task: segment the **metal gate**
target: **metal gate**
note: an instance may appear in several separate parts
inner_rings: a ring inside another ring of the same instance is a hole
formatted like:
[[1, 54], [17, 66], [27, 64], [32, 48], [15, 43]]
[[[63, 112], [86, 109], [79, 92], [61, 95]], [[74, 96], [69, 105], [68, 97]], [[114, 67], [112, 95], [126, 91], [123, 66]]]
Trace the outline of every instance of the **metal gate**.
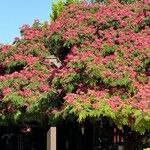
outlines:
[[102, 118], [94, 124], [93, 129], [93, 150], [119, 150], [121, 149], [128, 150], [132, 149], [137, 150], [143, 150], [143, 144], [137, 139], [134, 138], [134, 135], [132, 131], [128, 128], [123, 129], [119, 129], [111, 122], [106, 118]]
[[134, 150], [143, 150], [143, 144], [133, 138], [132, 137], [132, 132], [127, 130], [119, 130], [109, 119], [105, 118], [102, 118], [95, 122], [90, 122], [88, 121], [83, 124], [79, 124], [75, 122], [69, 123], [67, 123], [63, 122], [57, 129], [57, 150], [124, 150], [122, 149], [127, 150], [133, 149], [132, 147], [131, 149], [131, 144], [134, 148]]
[[27, 131], [23, 131], [22, 128], [18, 127], [11, 126], [7, 127], [0, 127], [0, 149], [5, 150], [46, 150], [46, 130], [45, 130], [41, 128], [36, 128], [28, 129]]

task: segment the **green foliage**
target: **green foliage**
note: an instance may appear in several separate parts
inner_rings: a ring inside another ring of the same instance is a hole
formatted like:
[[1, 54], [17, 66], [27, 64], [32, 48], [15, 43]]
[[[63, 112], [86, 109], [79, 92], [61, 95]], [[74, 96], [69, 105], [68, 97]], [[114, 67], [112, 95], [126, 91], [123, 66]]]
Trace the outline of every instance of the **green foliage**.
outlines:
[[[60, 33], [53, 33], [53, 35], [52, 35], [49, 43], [48, 44], [49, 48], [50, 47], [50, 52], [52, 52], [52, 54], [58, 56], [59, 58], [59, 52], [62, 47], [63, 43], [62, 38]], [[53, 51], [51, 51], [52, 47], [53, 49]]]
[[137, 1], [143, 1], [141, 0], [118, 0], [122, 3], [127, 4], [133, 3]]
[[12, 61], [8, 66], [6, 70], [6, 73], [12, 73], [12, 72], [21, 70], [22, 68], [26, 66], [26, 61], [24, 60], [15, 60], [17, 61]]
[[103, 3], [107, 3], [109, 1], [107, 0], [87, 0], [88, 2], [93, 3], [99, 3], [99, 2]]
[[10, 102], [11, 101], [12, 102], [14, 106], [19, 107], [19, 106], [23, 106], [24, 102], [24, 98], [18, 94], [14, 92], [15, 93], [13, 93], [10, 95], [5, 96], [3, 99], [5, 102]]
[[65, 8], [67, 6], [71, 4], [78, 3], [79, 3], [79, 0], [55, 0], [57, 1], [53, 1], [52, 4], [52, 14], [50, 16], [51, 20], [54, 21], [59, 17]]
[[145, 18], [143, 22], [139, 23], [135, 28], [135, 32], [139, 33], [137, 32], [139, 32], [147, 26], [150, 26], [150, 17], [149, 16]]
[[104, 57], [114, 54], [114, 52], [115, 52], [117, 47], [115, 46], [104, 45], [101, 50], [102, 52], [103, 57]]
[[13, 117], [14, 119], [15, 124], [16, 123], [21, 120], [22, 114], [22, 112], [18, 110], [14, 115]]

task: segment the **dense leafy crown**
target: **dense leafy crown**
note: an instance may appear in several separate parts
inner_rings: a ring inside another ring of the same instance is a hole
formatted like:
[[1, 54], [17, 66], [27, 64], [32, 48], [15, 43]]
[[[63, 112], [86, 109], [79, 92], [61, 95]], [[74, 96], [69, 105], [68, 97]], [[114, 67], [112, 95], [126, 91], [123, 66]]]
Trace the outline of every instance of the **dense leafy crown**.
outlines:
[[14, 123], [18, 121], [23, 122], [28, 121], [32, 121], [41, 120], [42, 122], [42, 117], [39, 106], [39, 102], [50, 89], [48, 85], [48, 78], [51, 71], [46, 59], [49, 55], [49, 51], [46, 48], [46, 38], [49, 34], [49, 26], [46, 22], [44, 25], [40, 24], [38, 20], [36, 20], [31, 28], [29, 25], [23, 25], [21, 28], [21, 38], [16, 38], [13, 45], [1, 45], [0, 50], [0, 61], [1, 59], [0, 66], [0, 103], [1, 101], [0, 107], [1, 107], [0, 111], [1, 123]]
[[[84, 2], [79, 4], [72, 4], [66, 7], [59, 17], [53, 22], [50, 25], [46, 23], [43, 25], [36, 21], [31, 28], [25, 24], [21, 29], [22, 35], [20, 39], [16, 39], [15, 44], [11, 46], [9, 45], [3, 45], [0, 49], [0, 60], [1, 58], [0, 69], [1, 108], [0, 112], [2, 121], [10, 120], [11, 122], [40, 121], [48, 117], [52, 120], [60, 118], [77, 118], [78, 121], [83, 121], [88, 118], [96, 119], [104, 116], [109, 118], [119, 126], [126, 125], [137, 131], [143, 132], [150, 129], [150, 0], [145, 0], [136, 2], [129, 4], [125, 4], [121, 1], [114, 0], [103, 3], [97, 3], [89, 4]], [[55, 55], [62, 65], [59, 67], [52, 65], [51, 60], [46, 58], [50, 55]]]

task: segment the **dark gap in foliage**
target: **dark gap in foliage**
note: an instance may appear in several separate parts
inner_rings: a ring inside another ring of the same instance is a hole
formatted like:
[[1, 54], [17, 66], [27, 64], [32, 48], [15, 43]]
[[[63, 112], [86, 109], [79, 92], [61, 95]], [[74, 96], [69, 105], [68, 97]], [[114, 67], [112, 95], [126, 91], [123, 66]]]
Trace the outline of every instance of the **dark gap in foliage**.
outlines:
[[[64, 42], [62, 39], [62, 38], [59, 33], [54, 33], [52, 36], [52, 37], [48, 43], [47, 42], [45, 46], [50, 49], [50, 53], [53, 55], [54, 55], [61, 61], [63, 61], [70, 51], [74, 43], [75, 42], [70, 39], [69, 40]], [[52, 50], [54, 51], [51, 51]]]
[[[0, 113], [3, 114], [10, 115], [12, 113], [16, 111], [12, 103], [8, 102], [1, 102], [0, 100]], [[11, 121], [9, 118], [8, 122]]]
[[97, 39], [102, 39], [104, 41], [108, 39], [105, 38], [105, 34], [101, 32], [100, 31], [98, 27], [96, 29], [95, 35], [99, 38]]
[[127, 88], [124, 86], [117, 86], [113, 87], [110, 87], [109, 89], [109, 93], [112, 94], [116, 93], [117, 92], [121, 94], [124, 94], [128, 92]]
[[69, 53], [71, 49], [69, 48], [65, 48], [61, 50], [63, 51], [58, 54], [60, 55], [58, 55], [60, 60], [63, 61], [65, 58]]
[[24, 70], [22, 69], [26, 66], [26, 62], [22, 61], [17, 61], [19, 62], [16, 61], [12, 63], [11, 62], [10, 66], [7, 67], [5, 72], [6, 74], [10, 74], [16, 72], [20, 72], [22, 70]]
[[21, 111], [24, 113], [25, 113], [27, 108], [28, 108], [29, 104], [27, 102], [21, 107]]
[[149, 76], [150, 76], [150, 62], [149, 62], [146, 67], [146, 75]]
[[[0, 89], [0, 104], [4, 96], [2, 89]], [[0, 105], [1, 107], [1, 103]]]
[[0, 75], [4, 75], [5, 73], [6, 68], [1, 62], [0, 64]]

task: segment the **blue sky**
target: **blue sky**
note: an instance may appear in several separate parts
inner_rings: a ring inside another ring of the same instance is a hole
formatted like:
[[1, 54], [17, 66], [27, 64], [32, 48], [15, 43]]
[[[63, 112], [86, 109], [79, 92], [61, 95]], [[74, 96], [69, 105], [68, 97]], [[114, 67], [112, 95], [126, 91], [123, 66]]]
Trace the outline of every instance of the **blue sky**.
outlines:
[[50, 20], [49, 19], [50, 14], [51, 10], [51, 6], [52, 0], [0, 0], [0, 43], [9, 43], [13, 42], [14, 38], [20, 36], [19, 29], [23, 24], [29, 24], [31, 25], [33, 23], [34, 19], [38, 19], [42, 22]]

